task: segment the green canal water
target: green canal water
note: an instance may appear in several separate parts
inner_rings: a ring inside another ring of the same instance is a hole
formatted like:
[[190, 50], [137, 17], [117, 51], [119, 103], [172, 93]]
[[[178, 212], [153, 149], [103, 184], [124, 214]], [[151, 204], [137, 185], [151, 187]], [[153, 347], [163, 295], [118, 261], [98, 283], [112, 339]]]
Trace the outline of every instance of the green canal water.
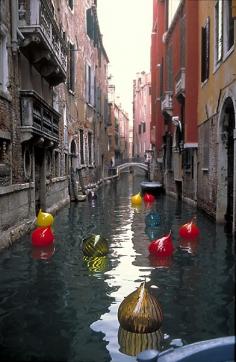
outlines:
[[[166, 195], [158, 196], [151, 209], [143, 205], [138, 209], [131, 206], [130, 197], [140, 191], [141, 176], [125, 173], [118, 181], [105, 185], [97, 191], [97, 196], [95, 200], [69, 204], [56, 215], [53, 230], [55, 237], [55, 249], [51, 249], [40, 256], [39, 250], [32, 249], [30, 233], [12, 246], [0, 252], [0, 361], [15, 362], [29, 361], [84, 362], [124, 362], [135, 361], [136, 357], [131, 354], [138, 350], [138, 338], [125, 341], [125, 335], [121, 339], [117, 315], [118, 307], [125, 297], [136, 289], [145, 279], [161, 304], [164, 316], [158, 348], [165, 351], [173, 339], [181, 339], [184, 344], [235, 334], [234, 316], [235, 304], [235, 258], [235, 241], [232, 235], [225, 234], [223, 226], [218, 226], [201, 212]], [[175, 249], [172, 259], [164, 268], [149, 256], [148, 245], [153, 237], [159, 238], [171, 230]], [[109, 253], [106, 257], [93, 260], [85, 260], [81, 248], [81, 241], [92, 233], [104, 235], [109, 241]], [[190, 220], [195, 214], [201, 234], [198, 242], [185, 249], [181, 248], [178, 233], [179, 227]], [[145, 217], [151, 210], [157, 211], [161, 218], [160, 226], [155, 229], [146, 228]]]

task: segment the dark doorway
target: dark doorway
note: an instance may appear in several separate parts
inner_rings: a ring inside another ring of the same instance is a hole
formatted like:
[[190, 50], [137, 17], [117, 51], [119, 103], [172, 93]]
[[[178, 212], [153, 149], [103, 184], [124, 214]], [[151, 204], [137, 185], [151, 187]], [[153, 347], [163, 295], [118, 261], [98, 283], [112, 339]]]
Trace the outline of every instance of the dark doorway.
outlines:
[[223, 124], [223, 131], [225, 135], [226, 139], [227, 164], [227, 206], [225, 215], [226, 227], [228, 231], [232, 230], [233, 222], [233, 206], [234, 198], [233, 200], [234, 182], [234, 139], [233, 135], [235, 126], [235, 120], [234, 109], [232, 101], [229, 97], [225, 104], [225, 118]]
[[36, 216], [38, 213], [40, 208], [42, 208], [41, 190], [42, 188], [42, 173], [43, 165], [44, 153], [42, 148], [35, 147], [35, 208]]

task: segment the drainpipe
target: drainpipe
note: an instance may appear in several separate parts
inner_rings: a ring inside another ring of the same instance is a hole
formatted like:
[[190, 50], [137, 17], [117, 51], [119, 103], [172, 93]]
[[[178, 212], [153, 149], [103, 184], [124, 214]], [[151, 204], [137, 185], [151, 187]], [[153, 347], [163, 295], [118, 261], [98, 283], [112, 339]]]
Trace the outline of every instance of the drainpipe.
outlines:
[[18, 20], [17, 22], [18, 6], [18, 0], [11, 0], [11, 16], [12, 20], [11, 25], [12, 35], [12, 39], [11, 44], [12, 42], [12, 50], [13, 54], [16, 54], [18, 49], [17, 43], [17, 26]]

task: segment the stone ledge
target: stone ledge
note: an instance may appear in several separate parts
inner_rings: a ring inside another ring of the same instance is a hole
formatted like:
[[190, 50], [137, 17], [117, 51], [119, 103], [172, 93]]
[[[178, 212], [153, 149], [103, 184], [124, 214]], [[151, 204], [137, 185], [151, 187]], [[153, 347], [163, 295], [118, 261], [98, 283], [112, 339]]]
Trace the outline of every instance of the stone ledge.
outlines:
[[30, 182], [32, 183], [18, 184], [16, 184], [8, 186], [4, 186], [0, 187], [0, 195], [4, 195], [9, 193], [16, 192], [20, 191], [25, 189], [34, 188], [34, 182]]
[[[36, 217], [31, 218], [33, 219], [25, 219], [0, 234], [0, 251], [5, 248], [10, 246], [22, 236], [36, 227]], [[47, 212], [54, 214], [67, 204], [70, 201], [69, 196], [47, 209]]]
[[10, 228], [6, 231], [2, 232], [0, 238], [0, 250], [11, 245], [18, 239], [26, 233], [33, 229], [35, 225], [36, 218], [31, 218], [33, 219], [28, 219], [22, 220], [22, 222]]

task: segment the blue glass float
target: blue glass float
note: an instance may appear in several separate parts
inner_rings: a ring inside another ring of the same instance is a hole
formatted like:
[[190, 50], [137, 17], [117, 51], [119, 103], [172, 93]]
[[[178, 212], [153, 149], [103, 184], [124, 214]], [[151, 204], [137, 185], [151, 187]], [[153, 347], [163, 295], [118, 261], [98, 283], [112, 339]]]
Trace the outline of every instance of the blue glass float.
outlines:
[[160, 225], [160, 217], [159, 213], [155, 212], [156, 211], [151, 211], [150, 213], [146, 215], [145, 220], [146, 226], [155, 227]]

